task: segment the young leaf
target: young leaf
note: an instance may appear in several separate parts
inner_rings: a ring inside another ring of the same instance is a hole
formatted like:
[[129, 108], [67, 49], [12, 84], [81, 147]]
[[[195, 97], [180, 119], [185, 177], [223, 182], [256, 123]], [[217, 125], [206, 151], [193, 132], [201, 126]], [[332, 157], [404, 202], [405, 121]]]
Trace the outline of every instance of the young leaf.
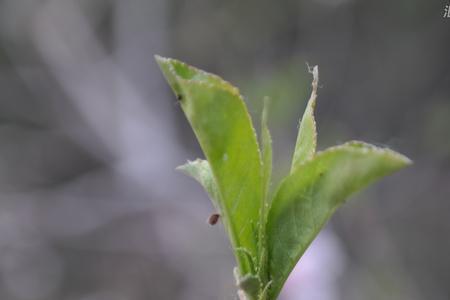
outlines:
[[269, 268], [271, 277], [273, 281], [269, 291], [270, 299], [275, 299], [292, 269], [306, 249], [339, 205], [341, 205], [348, 196], [380, 178], [404, 167], [410, 163], [409, 159], [389, 149], [383, 149], [367, 144], [359, 142], [350, 142], [342, 145], [330, 148], [323, 152], [318, 153], [314, 158], [297, 167], [292, 174], [283, 180], [274, 198], [268, 217], [267, 229], [270, 264]]
[[269, 201], [269, 191], [272, 169], [272, 156], [271, 139], [267, 124], [267, 99], [265, 103], [261, 123], [261, 156], [250, 118], [238, 90], [219, 77], [189, 66], [176, 60], [157, 57], [156, 60], [175, 93], [199, 141], [207, 160], [196, 160], [178, 168], [201, 183], [220, 212], [231, 241], [238, 265], [235, 271], [240, 299], [251, 300], [264, 300], [276, 298], [289, 274], [306, 249], [337, 208], [350, 195], [372, 182], [409, 164], [407, 158], [391, 150], [378, 148], [361, 142], [350, 142], [316, 154], [316, 127], [314, 119], [314, 107], [317, 96], [318, 66], [313, 67], [313, 89], [300, 125], [290, 173], [282, 182], [273, 199]]
[[[245, 249], [255, 258], [258, 254], [258, 229], [263, 190], [260, 152], [251, 120], [244, 103], [237, 89], [217, 76], [205, 72], [187, 65], [179, 61], [156, 56], [157, 61], [166, 78], [180, 101], [181, 106], [195, 133], [202, 149], [210, 165], [212, 173], [218, 188], [221, 211], [233, 247]], [[234, 251], [242, 275], [252, 272], [248, 257], [240, 251]]]
[[269, 129], [267, 123], [270, 100], [266, 97], [264, 100], [264, 106], [261, 121], [261, 143], [262, 147], [263, 177], [263, 192], [264, 202], [261, 208], [260, 221], [261, 227], [260, 225], [259, 240], [259, 267], [258, 274], [262, 282], [266, 282], [268, 279], [267, 256], [267, 251], [265, 226], [267, 218], [267, 212], [270, 204], [269, 201], [269, 192], [271, 180], [272, 168], [272, 141]]
[[181, 171], [187, 175], [190, 176], [199, 182], [203, 187], [209, 196], [216, 210], [220, 212], [221, 210], [219, 199], [219, 192], [209, 164], [206, 160], [198, 159], [194, 161], [189, 161], [185, 164], [178, 167], [176, 169]]
[[312, 89], [311, 95], [306, 108], [303, 116], [301, 120], [298, 134], [294, 153], [292, 163], [291, 169], [291, 173], [293, 173], [297, 167], [309, 159], [312, 158], [316, 150], [317, 138], [316, 123], [314, 117], [314, 110], [316, 102], [317, 96], [318, 81], [319, 79], [318, 66], [314, 66], [311, 72], [313, 74]]
[[261, 139], [262, 151], [263, 173], [264, 192], [265, 194], [266, 202], [267, 204], [269, 194], [268, 196], [270, 186], [272, 169], [272, 141], [269, 129], [267, 123], [269, 107], [270, 103], [270, 99], [266, 97], [264, 100], [264, 106], [262, 114], [261, 123]]

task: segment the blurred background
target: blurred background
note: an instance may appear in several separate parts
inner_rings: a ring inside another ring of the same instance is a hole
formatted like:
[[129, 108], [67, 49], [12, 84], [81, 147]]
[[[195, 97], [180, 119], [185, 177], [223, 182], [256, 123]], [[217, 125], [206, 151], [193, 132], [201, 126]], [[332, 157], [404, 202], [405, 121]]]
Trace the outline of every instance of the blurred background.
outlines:
[[174, 57], [217, 74], [240, 87], [255, 122], [259, 122], [262, 96], [272, 97], [270, 124], [274, 141], [276, 179], [287, 172], [295, 141], [298, 122], [310, 92], [311, 77], [305, 63], [320, 65], [320, 85], [317, 112], [320, 150], [354, 138], [399, 150], [414, 160], [414, 165], [356, 195], [334, 217], [297, 266], [283, 292], [281, 300], [450, 299], [450, 18], [443, 18], [446, 1], [401, 0], [397, 1], [317, 0], [313, 1], [117, 0], [0, 0], [0, 300], [64, 300], [235, 299], [232, 252], [221, 226], [209, 227], [205, 222], [213, 207], [198, 184], [174, 170], [176, 166], [202, 155], [194, 135], [153, 59], [153, 54]]

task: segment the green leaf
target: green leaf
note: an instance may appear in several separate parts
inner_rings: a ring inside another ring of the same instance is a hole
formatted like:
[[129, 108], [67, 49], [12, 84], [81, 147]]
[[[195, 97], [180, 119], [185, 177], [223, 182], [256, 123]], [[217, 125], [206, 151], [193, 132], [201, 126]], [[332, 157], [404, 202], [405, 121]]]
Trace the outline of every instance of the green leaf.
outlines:
[[264, 192], [265, 194], [266, 201], [266, 205], [268, 200], [271, 180], [272, 168], [272, 141], [269, 129], [267, 124], [269, 107], [270, 103], [270, 99], [266, 97], [264, 100], [264, 106], [262, 114], [261, 123], [261, 139], [262, 151], [263, 173]]
[[337, 208], [352, 194], [378, 179], [411, 163], [407, 158], [391, 150], [379, 148], [360, 142], [351, 142], [316, 153], [316, 126], [314, 118], [314, 109], [317, 96], [318, 76], [318, 66], [313, 67], [313, 89], [300, 125], [290, 174], [283, 180], [273, 198], [269, 193], [272, 169], [272, 142], [267, 124], [268, 100], [265, 100], [261, 124], [261, 154], [253, 126], [244, 103], [237, 89], [219, 77], [189, 66], [176, 60], [156, 56], [156, 60], [176, 95], [195, 133], [207, 160], [195, 160], [178, 168], [194, 178], [205, 188], [222, 217], [223, 222], [230, 238], [239, 268], [235, 270], [240, 299], [263, 300], [276, 298], [289, 274], [306, 249]]
[[303, 116], [301, 120], [298, 134], [294, 153], [292, 161], [291, 172], [292, 174], [299, 165], [312, 158], [316, 150], [317, 138], [316, 123], [314, 117], [314, 112], [317, 96], [317, 91], [319, 76], [318, 70], [318, 66], [314, 66], [311, 72], [313, 75], [312, 92]]
[[[263, 188], [260, 152], [253, 126], [245, 105], [237, 89], [217, 76], [205, 72], [187, 65], [179, 61], [156, 56], [157, 61], [166, 78], [180, 101], [181, 106], [195, 133], [202, 149], [210, 165], [219, 193], [219, 199], [223, 220], [233, 247], [245, 249], [255, 258], [258, 254], [258, 233], [259, 219], [263, 198]], [[234, 251], [240, 271], [244, 275], [251, 272], [251, 264], [248, 258], [239, 251]]]
[[185, 164], [175, 168], [198, 181], [203, 187], [209, 196], [212, 201], [214, 206], [219, 213], [221, 210], [219, 199], [220, 198], [218, 189], [209, 164], [207, 160], [198, 159], [194, 161], [189, 161]]
[[410, 164], [410, 159], [388, 149], [384, 149], [360, 142], [350, 142], [320, 152], [312, 159], [297, 167], [292, 174], [286, 177], [281, 184], [275, 196], [269, 213], [267, 226], [270, 266], [269, 265], [270, 275], [273, 281], [270, 290], [270, 299], [275, 299], [292, 269], [306, 249], [337, 208], [351, 194], [365, 187], [372, 182], [396, 171]]
[[266, 282], [268, 279], [267, 256], [267, 249], [265, 233], [265, 226], [267, 218], [267, 214], [270, 203], [269, 193], [271, 181], [272, 169], [272, 141], [269, 129], [267, 124], [270, 101], [269, 97], [264, 97], [264, 106], [261, 119], [261, 143], [262, 147], [263, 179], [264, 205], [261, 207], [260, 222], [264, 226], [260, 226], [259, 240], [260, 244], [259, 249], [259, 267], [258, 274], [262, 282]]

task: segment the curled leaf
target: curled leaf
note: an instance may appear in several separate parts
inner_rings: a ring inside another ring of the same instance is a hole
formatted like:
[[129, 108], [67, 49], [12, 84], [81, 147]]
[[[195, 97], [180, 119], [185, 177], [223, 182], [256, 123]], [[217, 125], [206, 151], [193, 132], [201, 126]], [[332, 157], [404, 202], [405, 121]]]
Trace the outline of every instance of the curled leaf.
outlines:
[[292, 161], [291, 173], [295, 171], [296, 168], [307, 160], [313, 157], [314, 153], [315, 154], [317, 142], [317, 135], [316, 124], [314, 116], [314, 112], [317, 96], [317, 90], [318, 86], [319, 76], [318, 66], [314, 66], [313, 68], [309, 70], [313, 74], [312, 89], [311, 95], [304, 113], [300, 123], [296, 144], [294, 153]]

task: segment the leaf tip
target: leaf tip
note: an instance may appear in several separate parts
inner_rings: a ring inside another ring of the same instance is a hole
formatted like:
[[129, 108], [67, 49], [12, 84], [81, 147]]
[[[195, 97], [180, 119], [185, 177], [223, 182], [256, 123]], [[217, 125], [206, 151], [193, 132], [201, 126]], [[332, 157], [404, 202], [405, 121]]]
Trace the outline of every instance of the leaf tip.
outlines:
[[155, 60], [160, 67], [160, 68], [164, 67], [162, 66], [167, 63], [168, 59], [168, 58], [163, 57], [157, 54], [155, 54], [154, 57]]
[[[308, 70], [308, 72], [312, 74], [313, 75], [312, 88], [313, 86], [312, 96], [318, 94], [317, 93], [317, 91], [319, 79], [319, 72], [318, 65], [315, 65], [311, 67], [308, 63], [306, 63]], [[312, 98], [314, 97], [310, 97]]]
[[179, 171], [183, 173], [186, 172], [187, 168], [193, 164], [193, 162], [189, 160], [186, 160], [188, 161], [184, 164], [180, 165], [175, 168], [176, 171]]
[[399, 162], [403, 164], [403, 167], [407, 167], [413, 165], [414, 163], [411, 159], [404, 155], [399, 153], [395, 152], [399, 161]]
[[[342, 146], [348, 145], [354, 149], [358, 149], [358, 151], [369, 151], [378, 153], [383, 154], [393, 163], [394, 169], [398, 170], [413, 164], [413, 162], [411, 159], [404, 155], [387, 147], [379, 147], [360, 141], [354, 140], [346, 143]], [[341, 146], [337, 146], [338, 149]]]
[[264, 96], [263, 101], [262, 119], [263, 124], [267, 124], [269, 109], [271, 101], [271, 98], [267, 96]]

